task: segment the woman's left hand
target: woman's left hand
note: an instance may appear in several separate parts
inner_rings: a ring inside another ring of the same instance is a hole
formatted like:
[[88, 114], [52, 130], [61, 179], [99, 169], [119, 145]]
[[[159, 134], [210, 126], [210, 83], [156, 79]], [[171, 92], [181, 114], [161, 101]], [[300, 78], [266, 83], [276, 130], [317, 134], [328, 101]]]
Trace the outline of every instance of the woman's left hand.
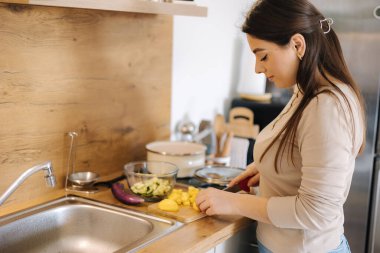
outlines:
[[237, 201], [238, 194], [233, 193], [220, 190], [211, 187], [206, 189], [199, 192], [196, 199], [196, 203], [200, 210], [208, 215], [236, 215], [238, 211], [234, 202]]

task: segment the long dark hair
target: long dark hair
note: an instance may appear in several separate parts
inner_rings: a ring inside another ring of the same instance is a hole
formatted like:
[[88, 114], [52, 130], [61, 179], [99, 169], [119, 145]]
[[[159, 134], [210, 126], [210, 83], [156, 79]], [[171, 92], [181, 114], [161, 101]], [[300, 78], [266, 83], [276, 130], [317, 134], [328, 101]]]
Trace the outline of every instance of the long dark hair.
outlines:
[[[332, 28], [329, 30], [328, 22], [322, 22], [322, 28], [320, 21], [326, 19], [313, 5], [306, 0], [258, 0], [248, 14], [242, 28], [243, 32], [256, 38], [274, 43], [280, 46], [284, 46], [288, 44], [292, 36], [298, 33], [304, 37], [306, 45], [306, 50], [298, 70], [296, 80], [298, 88], [303, 94], [301, 101], [294, 113], [275, 138], [260, 157], [260, 161], [278, 138], [283, 135], [276, 154], [275, 161], [275, 169], [278, 174], [277, 162], [281, 154], [282, 155], [286, 146], [294, 142], [297, 128], [303, 112], [312, 99], [322, 93], [329, 93], [337, 98], [336, 94], [331, 90], [334, 90], [341, 94], [349, 108], [351, 113], [351, 118], [353, 121], [353, 115], [351, 107], [347, 98], [344, 94], [327, 76], [327, 74], [351, 87], [355, 93], [361, 105], [361, 111], [363, 119], [364, 132], [365, 134], [365, 117], [363, 100], [359, 89], [352, 77], [345, 62], [340, 44], [337, 36]], [[321, 85], [317, 80], [317, 71], [331, 84], [331, 89], [321, 89]], [[365, 148], [365, 135], [364, 133], [360, 153]], [[291, 158], [294, 165], [292, 153], [294, 146], [292, 145], [290, 150]]]

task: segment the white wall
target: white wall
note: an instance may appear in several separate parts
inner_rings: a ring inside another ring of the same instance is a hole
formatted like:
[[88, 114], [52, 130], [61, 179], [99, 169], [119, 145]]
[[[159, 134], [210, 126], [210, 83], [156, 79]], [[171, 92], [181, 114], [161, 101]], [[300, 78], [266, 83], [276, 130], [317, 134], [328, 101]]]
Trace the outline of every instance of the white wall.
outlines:
[[252, 4], [253, 0], [196, 0], [197, 5], [208, 7], [208, 17], [194, 17], [174, 16], [173, 62], [172, 93], [171, 127], [173, 131], [177, 122], [186, 117], [197, 125], [203, 119], [212, 120], [217, 112], [226, 115], [229, 109], [232, 98], [237, 97], [238, 85], [242, 90], [247, 88], [244, 84], [249, 83], [249, 88], [255, 93], [262, 93], [263, 86], [252, 85], [252, 78], [255, 78], [253, 68], [254, 59], [248, 48], [245, 34], [240, 31], [246, 13]]

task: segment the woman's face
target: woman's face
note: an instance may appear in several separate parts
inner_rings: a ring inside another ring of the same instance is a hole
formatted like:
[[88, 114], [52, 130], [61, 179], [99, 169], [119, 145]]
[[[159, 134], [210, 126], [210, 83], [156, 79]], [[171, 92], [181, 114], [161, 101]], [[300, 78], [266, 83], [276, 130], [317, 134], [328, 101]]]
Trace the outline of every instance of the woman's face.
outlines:
[[255, 73], [264, 73], [269, 80], [275, 83], [276, 86], [280, 88], [288, 88], [293, 86], [296, 82], [296, 78], [299, 65], [299, 60], [295, 48], [291, 44], [284, 46], [280, 46], [274, 43], [259, 39], [251, 35], [247, 35], [248, 42], [250, 47], [252, 51], [256, 56], [256, 60]]

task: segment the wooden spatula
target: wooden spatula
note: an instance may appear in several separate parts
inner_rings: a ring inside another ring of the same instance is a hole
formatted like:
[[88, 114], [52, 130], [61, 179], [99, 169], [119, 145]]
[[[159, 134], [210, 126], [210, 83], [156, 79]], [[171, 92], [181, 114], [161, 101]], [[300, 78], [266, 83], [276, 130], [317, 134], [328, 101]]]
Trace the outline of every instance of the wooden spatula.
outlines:
[[230, 130], [227, 134], [227, 138], [226, 136], [223, 146], [222, 151], [220, 156], [222, 157], [226, 157], [230, 156], [232, 144], [232, 140], [234, 136], [234, 133], [231, 131]]
[[223, 134], [225, 130], [225, 120], [223, 115], [219, 114], [218, 113], [215, 117], [214, 122], [214, 129], [216, 137], [216, 156], [220, 155], [221, 151], [221, 139]]

